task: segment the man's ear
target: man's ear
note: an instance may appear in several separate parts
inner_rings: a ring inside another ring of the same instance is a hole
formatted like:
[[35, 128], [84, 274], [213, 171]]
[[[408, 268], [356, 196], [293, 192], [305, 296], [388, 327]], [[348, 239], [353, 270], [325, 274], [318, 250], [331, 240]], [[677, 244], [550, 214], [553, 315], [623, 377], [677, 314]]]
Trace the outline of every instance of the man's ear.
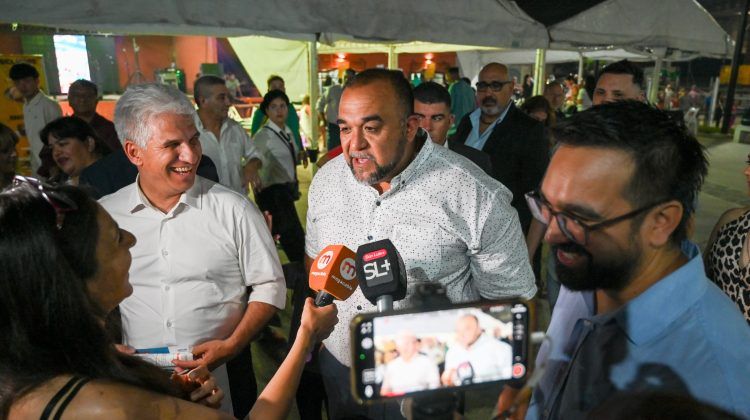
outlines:
[[131, 140], [125, 140], [123, 147], [125, 153], [127, 157], [134, 165], [138, 167], [142, 166], [143, 162], [143, 154], [144, 150], [134, 142]]
[[408, 141], [413, 141], [415, 138], [419, 128], [419, 121], [416, 115], [410, 115], [406, 120], [406, 136]]
[[450, 116], [449, 115], [450, 126], [453, 126], [455, 122], [455, 115], [453, 114], [449, 114]]
[[650, 244], [655, 247], [661, 247], [668, 243], [671, 237], [681, 222], [684, 212], [684, 208], [680, 202], [673, 200], [655, 207], [650, 213], [647, 219], [649, 223], [645, 224], [648, 230], [645, 233]]

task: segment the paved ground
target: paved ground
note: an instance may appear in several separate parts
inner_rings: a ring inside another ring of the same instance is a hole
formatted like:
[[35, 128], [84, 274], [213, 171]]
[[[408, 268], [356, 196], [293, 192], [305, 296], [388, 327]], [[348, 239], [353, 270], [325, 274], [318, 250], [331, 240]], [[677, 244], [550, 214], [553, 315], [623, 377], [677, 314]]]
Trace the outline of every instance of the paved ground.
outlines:
[[707, 146], [708, 156], [710, 164], [709, 173], [699, 199], [699, 206], [696, 215], [696, 222], [694, 240], [702, 246], [704, 246], [714, 225], [723, 212], [730, 208], [750, 205], [750, 198], [748, 198], [748, 185], [743, 172], [746, 166], [747, 157], [750, 152], [750, 145], [746, 144], [732, 143], [731, 138], [715, 136], [700, 136], [701, 143]]
[[[702, 144], [707, 148], [710, 167], [703, 191], [700, 195], [693, 239], [703, 248], [715, 223], [723, 212], [730, 208], [749, 205], [748, 186], [742, 173], [750, 149], [750, 145], [731, 143], [731, 137], [718, 135], [698, 136]], [[497, 389], [472, 392], [468, 397], [467, 405], [469, 409], [467, 419], [486, 419], [491, 417], [492, 409], [496, 401]], [[255, 343], [253, 347], [253, 352], [259, 384], [262, 388], [278, 366], [268, 355], [269, 349]], [[312, 175], [311, 168], [300, 170], [299, 175], [303, 196], [297, 203], [298, 212], [303, 223], [307, 205], [307, 192]], [[541, 329], [548, 323], [549, 308], [543, 303], [538, 309]], [[281, 331], [286, 335], [288, 327], [288, 311], [283, 311]], [[289, 419], [299, 419], [295, 407]], [[281, 251], [282, 260], [286, 259]]]

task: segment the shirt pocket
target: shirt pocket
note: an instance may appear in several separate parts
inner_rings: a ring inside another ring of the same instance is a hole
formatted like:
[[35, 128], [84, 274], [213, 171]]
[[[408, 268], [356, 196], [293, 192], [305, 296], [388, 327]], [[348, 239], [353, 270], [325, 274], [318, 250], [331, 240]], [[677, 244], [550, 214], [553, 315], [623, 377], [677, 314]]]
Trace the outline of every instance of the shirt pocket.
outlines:
[[393, 227], [390, 238], [403, 260], [410, 285], [421, 282], [433, 282], [440, 276], [443, 270], [444, 232], [438, 225], [412, 224], [398, 224]]

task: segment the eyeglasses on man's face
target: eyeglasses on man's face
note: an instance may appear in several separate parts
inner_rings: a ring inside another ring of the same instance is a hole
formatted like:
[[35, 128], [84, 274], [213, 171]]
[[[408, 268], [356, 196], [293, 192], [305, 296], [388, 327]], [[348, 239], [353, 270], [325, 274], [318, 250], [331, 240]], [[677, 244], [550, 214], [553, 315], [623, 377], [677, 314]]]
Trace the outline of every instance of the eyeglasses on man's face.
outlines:
[[592, 224], [585, 223], [576, 216], [564, 211], [555, 211], [538, 190], [526, 193], [525, 198], [530, 210], [535, 219], [548, 226], [554, 216], [560, 230], [568, 240], [584, 247], [587, 243], [590, 232], [614, 225], [621, 222], [632, 218], [670, 200], [661, 200], [634, 210], [623, 215]]
[[503, 89], [505, 85], [512, 83], [514, 82], [510, 81], [495, 81], [487, 82], [481, 81], [476, 84], [476, 90], [479, 92], [483, 92], [489, 89], [495, 92], [499, 92]]

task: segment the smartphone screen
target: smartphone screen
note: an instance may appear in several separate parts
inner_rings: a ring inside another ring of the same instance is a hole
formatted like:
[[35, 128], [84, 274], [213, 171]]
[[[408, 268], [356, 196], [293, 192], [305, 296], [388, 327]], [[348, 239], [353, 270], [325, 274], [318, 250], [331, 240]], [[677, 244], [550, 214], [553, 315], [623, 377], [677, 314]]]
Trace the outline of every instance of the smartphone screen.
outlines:
[[362, 401], [398, 397], [444, 389], [454, 389], [519, 378], [525, 376], [527, 364], [527, 339], [528, 309], [522, 302], [483, 302], [472, 305], [461, 305], [447, 309], [419, 312], [412, 310], [379, 314], [362, 314], [352, 321], [353, 362], [352, 373], [352, 385], [355, 397]]

